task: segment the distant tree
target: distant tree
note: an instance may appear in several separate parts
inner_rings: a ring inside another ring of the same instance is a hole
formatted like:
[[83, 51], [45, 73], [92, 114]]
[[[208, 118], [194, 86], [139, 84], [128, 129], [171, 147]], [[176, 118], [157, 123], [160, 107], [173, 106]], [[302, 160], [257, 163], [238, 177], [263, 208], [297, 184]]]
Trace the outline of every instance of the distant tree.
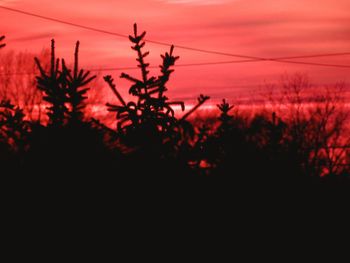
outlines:
[[[0, 98], [3, 100], [11, 100], [11, 102], [21, 107], [29, 120], [38, 121], [42, 120], [42, 96], [40, 91], [36, 87], [35, 76], [39, 73], [33, 60], [36, 55], [28, 52], [17, 52], [9, 50], [11, 51], [1, 52], [0, 56], [1, 65], [0, 70]], [[43, 66], [46, 70], [49, 55], [47, 50], [44, 50], [37, 55], [43, 62]]]
[[311, 84], [307, 76], [301, 74], [297, 74], [291, 77], [287, 76], [283, 78], [279, 86], [280, 94], [276, 94], [274, 99], [279, 101], [271, 104], [278, 105], [272, 109], [277, 111], [283, 118], [287, 125], [285, 136], [289, 138], [285, 142], [289, 149], [296, 152], [298, 161], [301, 165], [306, 175], [313, 176], [317, 176], [329, 174], [342, 174], [347, 166], [346, 156], [347, 146], [350, 142], [349, 135], [349, 128], [347, 124], [348, 117], [348, 112], [344, 107], [344, 96], [345, 88], [344, 84], [337, 84], [332, 87], [316, 87]]
[[225, 99], [223, 99], [221, 104], [217, 104], [217, 106], [220, 111], [220, 115], [219, 119], [220, 123], [220, 127], [221, 129], [225, 129], [226, 126], [229, 125], [230, 121], [232, 120], [232, 116], [228, 113], [234, 108], [234, 105], [230, 105]]
[[347, 167], [346, 158], [346, 151], [350, 144], [349, 128], [348, 123], [349, 115], [348, 111], [344, 106], [344, 98], [343, 94], [345, 90], [343, 85], [339, 85], [331, 88], [327, 88], [323, 92], [316, 96], [316, 100], [313, 104], [313, 107], [309, 109], [308, 116], [308, 130], [307, 139], [313, 143], [310, 157], [309, 167], [318, 169], [316, 173], [323, 175], [329, 174], [333, 175], [340, 174], [345, 172], [350, 173], [350, 171]]

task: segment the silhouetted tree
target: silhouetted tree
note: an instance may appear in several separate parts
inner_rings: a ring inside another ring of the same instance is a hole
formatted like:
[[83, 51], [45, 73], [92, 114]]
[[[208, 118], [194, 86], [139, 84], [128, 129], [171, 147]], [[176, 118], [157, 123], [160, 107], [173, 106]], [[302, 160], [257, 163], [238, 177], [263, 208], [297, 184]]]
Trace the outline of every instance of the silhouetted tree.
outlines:
[[66, 106], [66, 85], [65, 76], [62, 71], [59, 70], [60, 60], [55, 58], [55, 43], [53, 39], [51, 42], [51, 59], [50, 68], [48, 74], [45, 71], [41, 65], [39, 59], [35, 57], [35, 61], [40, 71], [41, 75], [37, 77], [37, 85], [38, 89], [42, 91], [45, 95], [43, 99], [51, 105], [48, 108], [49, 124], [58, 127], [64, 125], [65, 115], [68, 110]]
[[243, 117], [234, 116], [228, 113], [235, 107], [229, 104], [225, 99], [222, 103], [217, 105], [218, 109], [220, 110], [220, 114], [217, 120], [218, 123], [212, 135], [207, 138], [206, 145], [206, 150], [207, 160], [213, 168], [212, 173], [217, 176], [226, 176], [232, 180], [236, 180], [243, 176], [247, 176], [249, 167], [247, 164], [247, 154], [250, 150], [250, 146], [247, 142], [248, 126], [247, 121], [243, 119]]
[[343, 94], [344, 90], [344, 85], [337, 85], [331, 89], [324, 89], [315, 94], [308, 100], [308, 96], [307, 92], [311, 85], [305, 76], [298, 76], [283, 83], [286, 96], [286, 102], [289, 105], [286, 117], [288, 124], [288, 134], [290, 138], [291, 147], [298, 148], [299, 159], [303, 166], [306, 174], [310, 176], [317, 176], [335, 173], [341, 173], [345, 159], [345, 146], [349, 142], [347, 122], [348, 118], [348, 112], [344, 108]]
[[47, 125], [42, 123], [34, 125], [30, 138], [30, 145], [26, 158], [26, 166], [32, 169], [36, 169], [34, 165], [36, 160], [40, 160], [42, 169], [36, 172], [44, 173], [43, 171], [62, 175], [66, 172], [73, 175], [72, 181], [78, 180], [79, 176], [91, 176], [93, 171], [96, 172], [111, 168], [112, 164], [118, 163], [118, 159], [111, 161], [111, 157], [115, 156], [113, 151], [105, 144], [104, 135], [108, 133], [101, 125], [97, 125], [92, 121], [84, 119], [84, 108], [88, 90], [87, 86], [96, 76], [89, 76], [90, 72], [79, 68], [78, 58], [79, 54], [79, 41], [76, 45], [74, 58], [73, 71], [68, 67], [64, 59], [56, 59], [54, 40], [51, 41], [51, 58], [50, 69], [48, 73], [44, 70], [38, 58], [34, 58], [40, 71], [40, 76], [37, 77], [38, 87], [44, 94], [44, 100], [49, 104], [48, 111], [49, 121]]
[[76, 43], [73, 73], [67, 66], [64, 59], [61, 60], [62, 66], [60, 69], [60, 60], [55, 58], [55, 43], [52, 39], [51, 46], [51, 64], [49, 73], [46, 73], [40, 63], [39, 58], [34, 58], [42, 76], [37, 77], [38, 87], [45, 95], [44, 100], [50, 104], [48, 115], [50, 124], [54, 126], [62, 126], [69, 122], [74, 122], [81, 121], [83, 117], [83, 110], [85, 106], [84, 101], [88, 97], [84, 96], [89, 89], [84, 87], [88, 84], [95, 78], [95, 76], [89, 77], [90, 71], [85, 72], [83, 69], [79, 70], [78, 60], [79, 42]]
[[79, 40], [76, 44], [74, 59], [74, 64], [73, 73], [69, 68], [68, 69], [64, 60], [62, 60], [62, 66], [65, 77], [67, 93], [67, 102], [69, 106], [68, 114], [70, 122], [75, 122], [82, 121], [84, 116], [85, 100], [87, 99], [86, 94], [89, 89], [84, 87], [97, 77], [95, 76], [89, 76], [91, 72], [81, 69], [79, 70], [78, 60], [79, 44]]
[[[136, 97], [136, 102], [131, 101], [127, 102], [122, 98], [115, 85], [111, 76], [105, 76], [105, 80], [108, 84], [118, 99], [121, 105], [107, 104], [108, 110], [117, 112], [118, 131], [123, 134], [130, 134], [136, 131], [142, 131], [150, 136], [154, 134], [159, 138], [170, 136], [178, 124], [178, 120], [175, 117], [175, 112], [172, 105], [180, 105], [182, 110], [186, 109], [182, 101], [170, 101], [165, 95], [167, 88], [166, 86], [171, 74], [175, 70], [171, 69], [179, 57], [173, 55], [174, 45], [170, 49], [170, 53], [166, 52], [165, 55], [161, 55], [162, 61], [162, 65], [160, 65], [161, 73], [158, 77], [149, 77], [149, 64], [145, 62], [145, 58], [148, 56], [149, 52], [143, 52], [142, 50], [145, 45], [144, 38], [147, 32], [138, 33], [136, 23], [134, 26], [134, 34], [129, 36], [130, 41], [134, 44], [131, 48], [137, 52], [138, 65], [142, 74], [142, 79], [135, 78], [123, 72], [120, 77], [126, 79], [133, 83], [129, 90], [130, 94]], [[201, 95], [197, 106], [185, 115], [182, 119], [183, 120], [205, 102], [209, 97]]]
[[226, 129], [232, 119], [232, 117], [229, 113], [229, 111], [231, 111], [233, 109], [234, 105], [229, 105], [231, 104], [227, 103], [225, 99], [223, 99], [221, 104], [217, 104], [217, 106], [220, 111], [220, 115], [219, 119], [220, 123], [220, 129]]
[[333, 174], [342, 174], [349, 173], [343, 170], [348, 168], [346, 157], [347, 145], [349, 145], [349, 129], [347, 124], [348, 116], [348, 111], [345, 107], [344, 101], [346, 92], [345, 85], [341, 83], [330, 87], [323, 87], [313, 86], [306, 75], [301, 74], [297, 74], [292, 76], [284, 76], [278, 86], [277, 93], [271, 95], [268, 100], [269, 104], [268, 112], [273, 111], [283, 118], [284, 124], [285, 122], [283, 147], [289, 151], [303, 171], [302, 173], [306, 176], [318, 177], [322, 175]]
[[[180, 161], [186, 166], [187, 158], [183, 158], [179, 156], [180, 143], [187, 132], [191, 131], [190, 124], [185, 119], [203, 104], [209, 97], [202, 95], [199, 96], [197, 105], [179, 120], [175, 115], [174, 105], [180, 105], [182, 111], [186, 110], [183, 101], [172, 101], [165, 95], [168, 89], [167, 84], [173, 71], [172, 67], [179, 58], [173, 54], [174, 46], [171, 46], [170, 51], [161, 56], [162, 60], [160, 67], [161, 74], [157, 77], [153, 76], [149, 76], [149, 64], [144, 61], [150, 52], [142, 52], [145, 45], [144, 38], [147, 32], [138, 33], [137, 26], [138, 25], [134, 24], [134, 33], [128, 37], [133, 44], [132, 49], [137, 52], [137, 56], [138, 66], [141, 71], [141, 79], [122, 73], [120, 77], [133, 83], [128, 92], [137, 99], [135, 101], [126, 102], [117, 89], [112, 77], [110, 75], [103, 77], [119, 101], [119, 105], [107, 104], [109, 111], [116, 112], [117, 124], [117, 130], [123, 143], [133, 147], [139, 147], [137, 153], [140, 154], [137, 161], [143, 163], [142, 167], [152, 167], [154, 174], [156, 169], [161, 173], [177, 173], [171, 168], [171, 164], [175, 159]], [[182, 166], [178, 162], [177, 165]]]
[[129, 37], [130, 41], [134, 44], [133, 48], [137, 53], [139, 65], [142, 75], [142, 79], [138, 79], [122, 72], [121, 78], [125, 78], [133, 83], [128, 92], [137, 97], [137, 101], [126, 103], [117, 91], [111, 77], [106, 75], [105, 79], [116, 95], [122, 106], [107, 104], [110, 111], [117, 111], [118, 127], [118, 132], [130, 132], [131, 130], [148, 129], [153, 129], [157, 132], [164, 133], [170, 132], [176, 121], [174, 117], [174, 111], [170, 106], [179, 103], [184, 110], [184, 102], [170, 102], [164, 93], [167, 89], [166, 84], [169, 79], [170, 75], [173, 71], [169, 68], [174, 65], [178, 57], [173, 56], [173, 47], [171, 48], [170, 53], [166, 53], [163, 57], [163, 65], [161, 65], [161, 75], [157, 77], [148, 77], [149, 72], [148, 70], [149, 64], [144, 61], [149, 52], [142, 53], [142, 49], [145, 45], [144, 38], [146, 31], [139, 35], [137, 31], [137, 26], [135, 23], [134, 28], [134, 35]]
[[27, 117], [25, 118], [35, 121], [44, 120], [42, 113], [42, 109], [43, 103], [41, 91], [37, 89], [36, 84], [35, 76], [37, 76], [38, 70], [33, 58], [37, 55], [40, 59], [44, 68], [47, 69], [47, 64], [49, 60], [49, 51], [44, 49], [38, 54], [34, 54], [26, 51], [22, 52], [14, 51], [12, 50], [0, 53], [0, 60], [3, 64], [0, 68], [0, 100], [9, 100], [14, 104], [22, 108]]

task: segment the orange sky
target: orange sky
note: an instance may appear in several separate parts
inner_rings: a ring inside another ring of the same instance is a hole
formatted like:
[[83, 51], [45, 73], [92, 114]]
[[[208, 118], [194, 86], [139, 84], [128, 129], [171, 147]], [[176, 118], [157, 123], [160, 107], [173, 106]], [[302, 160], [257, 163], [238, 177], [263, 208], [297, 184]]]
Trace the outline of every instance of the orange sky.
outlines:
[[[46, 0], [0, 0], [0, 5], [18, 9], [71, 22], [115, 32], [127, 35], [132, 32], [132, 23], [137, 22], [140, 28], [147, 31], [147, 38], [158, 41], [193, 47], [243, 55], [265, 57], [281, 57], [327, 53], [350, 52], [350, 0], [126, 0], [62, 0], [58, 1]], [[272, 62], [251, 62], [238, 64], [177, 68], [170, 84], [171, 97], [186, 99], [196, 97], [200, 92], [209, 95], [215, 100], [225, 97], [230, 99], [255, 96], [263, 90], [264, 82], [277, 81], [282, 74], [300, 72], [307, 73], [313, 83], [326, 84], [349, 80], [350, 69], [288, 64]], [[26, 16], [0, 9], [1, 25], [0, 34], [6, 35], [7, 49], [24, 50], [35, 52], [39, 51], [44, 47], [49, 47], [51, 37], [56, 39], [58, 53], [69, 61], [73, 56], [75, 40], [81, 40], [81, 62], [85, 68], [127, 67], [135, 65], [134, 54], [130, 47], [130, 43], [125, 39]], [[175, 49], [175, 53], [180, 56], [179, 64], [190, 63], [236, 60], [242, 59]], [[298, 59], [298, 61], [350, 65], [350, 56]], [[158, 65], [160, 61], [159, 54], [167, 51], [166, 47], [149, 43], [145, 46], [152, 52], [149, 58], [150, 65]], [[128, 83], [118, 79], [117, 84], [125, 91]], [[112, 72], [116, 79], [121, 72]]]

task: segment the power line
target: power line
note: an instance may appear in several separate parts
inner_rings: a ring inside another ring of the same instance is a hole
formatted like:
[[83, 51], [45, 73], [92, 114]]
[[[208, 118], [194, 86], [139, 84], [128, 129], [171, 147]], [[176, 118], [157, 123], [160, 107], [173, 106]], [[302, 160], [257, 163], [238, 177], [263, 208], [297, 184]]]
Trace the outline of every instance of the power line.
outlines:
[[[242, 63], [249, 62], [256, 62], [256, 60], [238, 60], [234, 61], [228, 61], [208, 62], [196, 63], [180, 64], [174, 65], [175, 69], [177, 67], [183, 67], [202, 66], [218, 65], [227, 64]], [[110, 71], [129, 70], [134, 70], [141, 69], [138, 67], [114, 67], [110, 68], [106, 68], [94, 69], [90, 69], [90, 71]], [[161, 66], [149, 66], [149, 68], [158, 68]]]
[[[174, 65], [174, 67], [183, 67], [202, 66], [218, 65], [225, 64], [243, 63], [246, 62], [258, 62], [255, 60], [237, 60], [235, 61], [226, 61], [212, 62], [194, 63], [182, 64]], [[88, 70], [92, 72], [107, 71], [113, 71], [134, 70], [138, 70], [141, 68], [137, 67], [113, 67], [109, 68], [93, 68]], [[9, 72], [7, 73], [0, 73], [0, 75], [5, 75], [9, 76], [12, 75], [28, 75], [35, 74], [35, 72]], [[150, 66], [147, 68], [156, 69], [160, 67], [161, 66]]]
[[[116, 36], [129, 39], [129, 36], [124, 34], [119, 33], [105, 30], [80, 24], [70, 22], [59, 19], [54, 18], [33, 13], [13, 8], [2, 6], [0, 6], [1, 9], [3, 9], [14, 12], [42, 19], [59, 23], [76, 27], [81, 28], [88, 30], [97, 32]], [[227, 53], [219, 51], [215, 51], [211, 50], [201, 49], [190, 47], [179, 45], [174, 45], [176, 48], [183, 49], [200, 52], [227, 56], [245, 58], [261, 60], [261, 58], [259, 58], [252, 56], [248, 56], [236, 54]], [[152, 40], [150, 39], [146, 39], [147, 42], [160, 45], [167, 46], [171, 46], [172, 44], [159, 41]]]
[[[177, 67], [183, 67], [202, 66], [206, 66], [217, 65], [242, 63], [255, 62], [260, 62], [257, 60], [238, 60], [234, 61], [224, 61], [212, 62], [194, 63], [182, 64], [174, 65], [175, 69]], [[139, 70], [139, 67], [112, 67], [110, 68], [93, 68], [88, 71], [94, 72], [111, 71], [135, 70]], [[321, 66], [327, 66], [343, 68], [350, 68], [350, 65], [325, 64], [321, 63], [311, 63], [305, 62], [306, 65]], [[35, 74], [35, 72], [10, 72], [8, 73], [0, 73], [1, 76], [22, 75], [28, 75]], [[303, 62], [283, 61], [277, 61], [275, 62], [286, 63], [299, 64], [303, 64]], [[149, 66], [149, 68], [154, 69], [159, 68], [159, 66]]]
[[[244, 63], [253, 62], [260, 62], [257, 60], [238, 60], [234, 61], [222, 61], [212, 62], [194, 63], [182, 64], [174, 65], [175, 69], [177, 67], [182, 67], [203, 66], [219, 65], [228, 64]], [[90, 71], [111, 71], [130, 70], [136, 70], [140, 68], [138, 67], [114, 67], [110, 68], [90, 69]], [[306, 65], [321, 66], [326, 66], [344, 68], [350, 68], [350, 65], [346, 65], [328, 64], [319, 63], [305, 62]], [[278, 62], [283, 63], [304, 64], [303, 62], [283, 61], [275, 61]], [[159, 68], [159, 66], [151, 66], [148, 68]]]
[[350, 68], [350, 65], [331, 64], [321, 63], [305, 62], [297, 61], [281, 60], [276, 60], [275, 62], [287, 63], [294, 64], [300, 64], [316, 66], [328, 67], [345, 68]]
[[[297, 61], [291, 61], [288, 59], [305, 58], [327, 57], [330, 56], [341, 56], [350, 55], [350, 52], [337, 53], [321, 54], [310, 55], [302, 56], [282, 57], [274, 58], [264, 58], [260, 57], [229, 53], [218, 51], [202, 49], [187, 46], [179, 45], [173, 45], [178, 48], [182, 49], [199, 52], [240, 58], [251, 59], [248, 61], [234, 61], [220, 62], [200, 63], [196, 63], [185, 65], [177, 65], [180, 66], [191, 66], [223, 64], [240, 63], [246, 62], [265, 61], [270, 61], [284, 63], [300, 64], [318, 66], [322, 66], [344, 68], [350, 68], [350, 65], [329, 64], [323, 63], [317, 63]], [[124, 34], [109, 31], [97, 28], [74, 23], [50, 17], [44, 16], [21, 10], [3, 6], [0, 6], [0, 8], [6, 10], [42, 19], [59, 23], [97, 32], [116, 36], [124, 38], [129, 38], [129, 36]], [[171, 46], [172, 44], [167, 43], [148, 39], [146, 41], [150, 43], [167, 46]], [[133, 68], [126, 68], [129, 69], [135, 69]]]
[[344, 52], [342, 53], [333, 53], [315, 54], [311, 55], [295, 56], [284, 57], [274, 58], [275, 59], [281, 60], [286, 59], [294, 59], [305, 58], [303, 59], [310, 58], [326, 57], [335, 56], [345, 56], [350, 55], [350, 52]]
[[34, 17], [55, 22], [72, 26], [82, 28], [88, 30], [112, 35], [121, 37], [128, 38], [128, 35], [121, 34], [114, 32], [112, 32], [96, 28], [70, 22], [58, 19], [40, 15], [25, 11], [8, 7], [2, 6], [0, 6], [1, 9], [4, 9], [10, 11], [15, 12], [26, 15]]

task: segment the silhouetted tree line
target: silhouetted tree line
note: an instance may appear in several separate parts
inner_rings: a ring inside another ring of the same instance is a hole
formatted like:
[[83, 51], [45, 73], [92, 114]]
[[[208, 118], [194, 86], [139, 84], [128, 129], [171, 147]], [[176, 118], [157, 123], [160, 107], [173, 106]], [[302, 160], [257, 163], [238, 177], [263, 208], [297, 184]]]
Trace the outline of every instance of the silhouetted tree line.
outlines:
[[[330, 145], [331, 138], [340, 138], [340, 125], [346, 122], [344, 116], [336, 115], [335, 125], [330, 128], [328, 123], [335, 110], [330, 104], [325, 112], [320, 108], [313, 115], [303, 116], [299, 112], [294, 118], [284, 119], [275, 112], [255, 114], [252, 118], [233, 113], [234, 106], [224, 100], [217, 106], [220, 112], [216, 119], [196, 126], [188, 119], [209, 97], [201, 94], [198, 98], [197, 104], [180, 118], [175, 117], [174, 105], [179, 105], [182, 111], [185, 111], [184, 101], [172, 101], [167, 97], [168, 83], [178, 57], [174, 55], [174, 47], [161, 56], [160, 75], [150, 77], [149, 64], [145, 61], [149, 52], [144, 51], [146, 32], [139, 33], [135, 24], [134, 33], [129, 37], [141, 72], [141, 78], [122, 73], [120, 77], [131, 82], [129, 93], [135, 99], [126, 101], [119, 91], [112, 77], [108, 75], [104, 79], [114, 94], [118, 103], [107, 103], [107, 110], [115, 113], [117, 124], [116, 129], [111, 129], [95, 118], [87, 118], [84, 114], [90, 84], [95, 77], [78, 66], [79, 41], [76, 45], [72, 69], [55, 55], [55, 43], [52, 39], [50, 65], [46, 71], [39, 59], [34, 58], [41, 75], [36, 77], [38, 90], [42, 93], [47, 110], [48, 122], [29, 120], [20, 108], [4, 97], [0, 104], [0, 157], [3, 174], [9, 177], [18, 174], [30, 178], [31, 182], [42, 182], [74, 184], [86, 182], [116, 182], [125, 180], [152, 183], [172, 183], [196, 181], [221, 183], [234, 189], [241, 186], [251, 187], [255, 189], [264, 187], [277, 188], [317, 185], [348, 185], [350, 170], [349, 162], [350, 156], [346, 142], [341, 145]], [[348, 134], [342, 134], [345, 139]]]

